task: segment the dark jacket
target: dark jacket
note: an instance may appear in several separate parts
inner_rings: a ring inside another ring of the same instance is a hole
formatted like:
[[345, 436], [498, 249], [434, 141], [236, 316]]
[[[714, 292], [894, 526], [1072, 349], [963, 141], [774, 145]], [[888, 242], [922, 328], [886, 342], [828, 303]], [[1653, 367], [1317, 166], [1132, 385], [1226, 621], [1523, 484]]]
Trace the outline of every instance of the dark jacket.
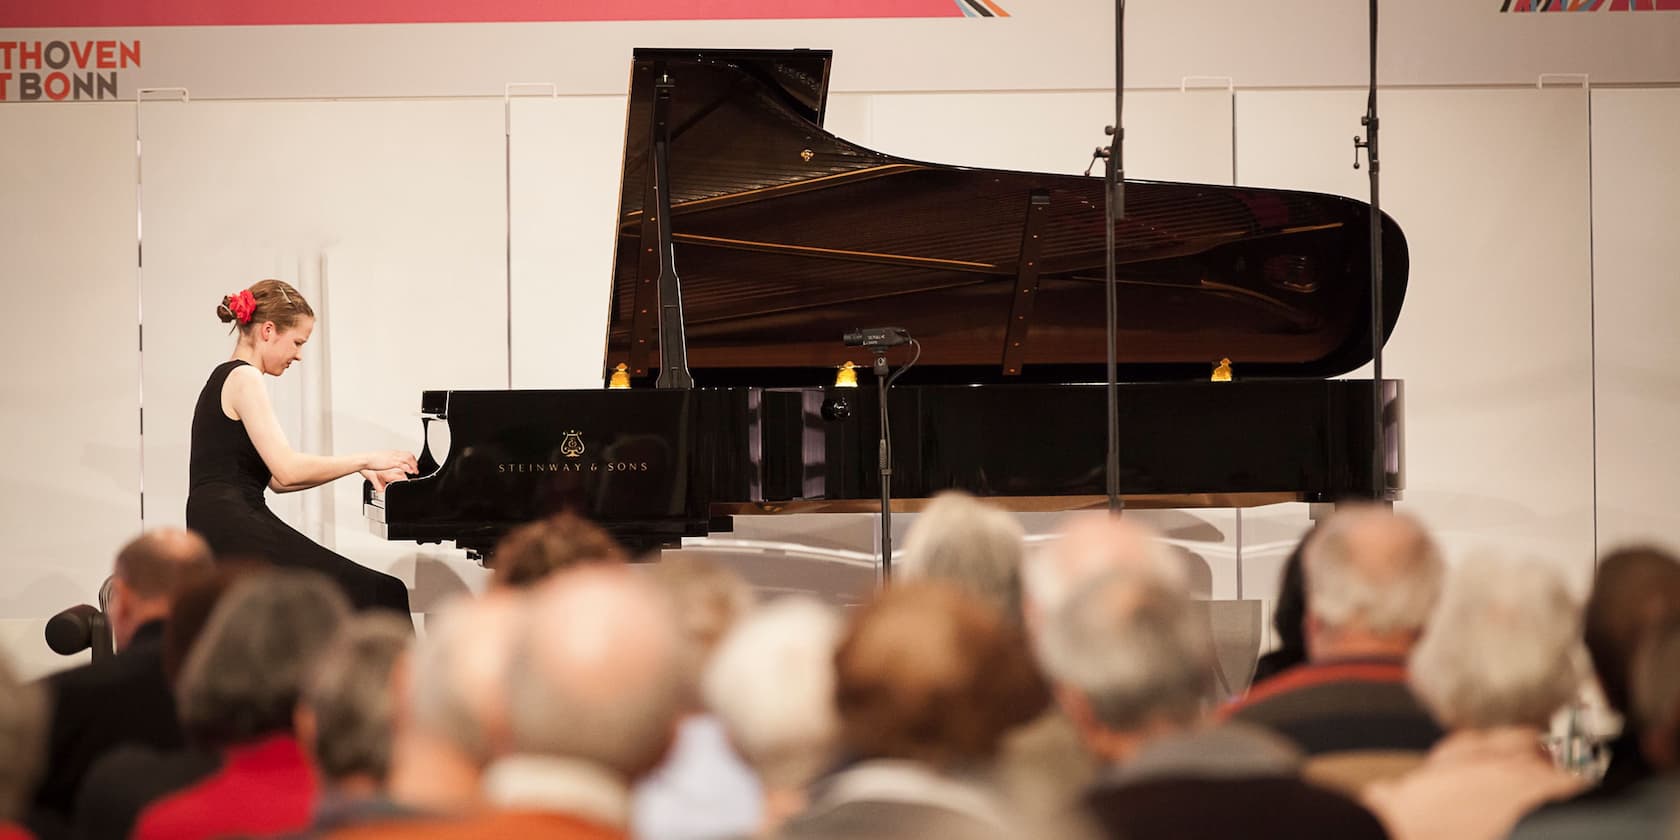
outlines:
[[135, 745], [166, 751], [178, 750], [183, 744], [173, 693], [162, 668], [162, 640], [164, 623], [160, 620], [140, 626], [129, 644], [109, 660], [70, 669], [47, 677], [43, 683], [52, 704], [46, 766], [32, 805], [31, 824], [39, 824], [38, 833], [51, 834], [46, 824], [67, 824], [81, 784], [96, 761], [120, 745]]

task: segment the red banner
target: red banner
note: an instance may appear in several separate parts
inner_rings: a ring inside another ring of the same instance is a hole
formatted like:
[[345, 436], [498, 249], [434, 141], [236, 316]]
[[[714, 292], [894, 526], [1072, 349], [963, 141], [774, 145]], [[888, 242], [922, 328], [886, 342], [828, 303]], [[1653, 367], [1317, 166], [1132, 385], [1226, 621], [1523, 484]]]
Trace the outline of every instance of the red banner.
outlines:
[[0, 28], [131, 27], [500, 22], [898, 18], [938, 18], [971, 16], [986, 6], [996, 14], [997, 4], [982, 0], [470, 0], [188, 0], [57, 0], [46, 2], [0, 2]]

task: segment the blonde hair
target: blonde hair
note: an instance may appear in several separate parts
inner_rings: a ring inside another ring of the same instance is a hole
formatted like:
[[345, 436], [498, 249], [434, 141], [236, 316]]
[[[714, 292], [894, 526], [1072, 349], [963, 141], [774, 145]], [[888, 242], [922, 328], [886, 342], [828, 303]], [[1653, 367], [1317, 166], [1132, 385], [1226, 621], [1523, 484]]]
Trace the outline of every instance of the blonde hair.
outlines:
[[[300, 318], [307, 317], [314, 318], [314, 312], [303, 296], [291, 285], [276, 279], [265, 279], [254, 284], [248, 289], [224, 296], [215, 309], [220, 322], [234, 324], [243, 333], [265, 322], [273, 322], [277, 328], [284, 330], [294, 326]], [[237, 301], [244, 292], [249, 292], [255, 303], [255, 308], [246, 319], [242, 320], [236, 312], [239, 307]]]

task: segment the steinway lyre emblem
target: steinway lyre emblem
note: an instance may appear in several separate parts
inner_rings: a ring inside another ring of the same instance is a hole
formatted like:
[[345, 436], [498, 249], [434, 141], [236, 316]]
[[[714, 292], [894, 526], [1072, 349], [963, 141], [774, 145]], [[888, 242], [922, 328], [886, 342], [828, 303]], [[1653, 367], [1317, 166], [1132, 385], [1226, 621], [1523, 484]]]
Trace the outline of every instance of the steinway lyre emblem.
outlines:
[[585, 451], [585, 447], [581, 437], [581, 432], [576, 430], [565, 432], [559, 448], [562, 454], [569, 458], [579, 458]]

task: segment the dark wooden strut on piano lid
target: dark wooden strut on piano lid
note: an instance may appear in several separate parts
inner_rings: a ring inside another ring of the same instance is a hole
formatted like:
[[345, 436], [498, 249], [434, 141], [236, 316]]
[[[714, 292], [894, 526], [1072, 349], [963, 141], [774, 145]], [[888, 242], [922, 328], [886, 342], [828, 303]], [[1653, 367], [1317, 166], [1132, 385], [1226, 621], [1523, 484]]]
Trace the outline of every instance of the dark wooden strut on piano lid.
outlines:
[[[913, 511], [941, 489], [959, 488], [1019, 509], [1102, 507], [1106, 486], [1103, 178], [951, 166], [905, 159], [864, 148], [823, 130], [831, 54], [826, 51], [637, 50], [632, 71], [608, 338], [602, 371], [629, 363], [631, 390], [426, 391], [421, 413], [448, 425], [448, 452], [425, 449], [436, 468], [366, 501], [372, 529], [390, 539], [455, 542], [483, 552], [512, 526], [565, 508], [586, 515], [643, 549], [728, 528], [732, 515], [870, 509], [879, 502], [877, 398], [872, 388], [833, 388], [836, 366], [865, 360], [839, 341], [849, 328], [890, 322], [921, 341], [922, 358], [888, 396], [894, 447], [893, 509]], [[1357, 200], [1308, 192], [1127, 180], [1127, 216], [1117, 224], [1123, 492], [1130, 507], [1231, 506], [1285, 501], [1399, 497], [1402, 469], [1377, 474], [1370, 384], [1334, 379], [1371, 360], [1369, 206]], [[1397, 223], [1383, 219], [1383, 336], [1392, 332], [1406, 289], [1407, 248]], [[1393, 381], [1381, 410], [1392, 464], [1401, 464], [1401, 383]], [[687, 370], [695, 387], [651, 388], [666, 372]], [[1214, 362], [1232, 359], [1235, 382], [1208, 382]]]

